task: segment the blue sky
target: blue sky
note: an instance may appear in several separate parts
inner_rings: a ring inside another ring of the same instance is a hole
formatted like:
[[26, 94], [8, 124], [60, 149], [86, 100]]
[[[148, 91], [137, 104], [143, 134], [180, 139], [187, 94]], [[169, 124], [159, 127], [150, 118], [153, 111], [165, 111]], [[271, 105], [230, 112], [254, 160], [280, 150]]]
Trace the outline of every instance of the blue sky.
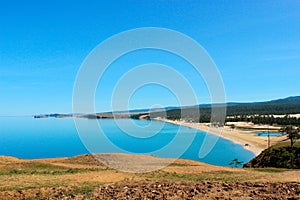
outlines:
[[[92, 49], [104, 40], [113, 35], [126, 30], [142, 27], [162, 27], [179, 31], [191, 37], [204, 47], [216, 64], [222, 76], [226, 92], [227, 101], [234, 101], [243, 102], [268, 100], [290, 96], [300, 95], [299, 79], [300, 71], [300, 1], [294, 1], [149, 1], [46, 1], [29, 1], [2, 0], [0, 6], [0, 115], [19, 115], [55, 112], [66, 113], [72, 112], [72, 99], [73, 85], [78, 71], [82, 62]], [[128, 70], [136, 64], [151, 62], [163, 63], [178, 69], [180, 73], [187, 76], [196, 92], [200, 103], [207, 103], [210, 99], [204, 83], [184, 61], [165, 54], [153, 51], [138, 52], [130, 58], [119, 59], [119, 65], [127, 66]], [[136, 92], [130, 100], [130, 108], [136, 108], [149, 107], [155, 104], [168, 105], [176, 105], [176, 99], [168, 89], [152, 85], [143, 88]], [[112, 87], [122, 74], [119, 70], [112, 67], [105, 84], [99, 85], [96, 96], [96, 111], [110, 110], [110, 95]], [[116, 78], [110, 79], [114, 74]]]

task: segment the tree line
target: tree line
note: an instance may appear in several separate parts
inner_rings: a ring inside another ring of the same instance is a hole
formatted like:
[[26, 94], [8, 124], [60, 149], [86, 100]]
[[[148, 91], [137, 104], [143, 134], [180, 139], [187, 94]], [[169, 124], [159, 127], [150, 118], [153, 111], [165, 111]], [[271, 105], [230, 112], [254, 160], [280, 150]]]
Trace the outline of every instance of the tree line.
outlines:
[[263, 115], [248, 116], [244, 115], [239, 115], [237, 116], [231, 116], [226, 118], [226, 122], [239, 122], [237, 121], [251, 122], [255, 124], [261, 124], [278, 125], [282, 125], [284, 126], [289, 125], [300, 126], [300, 118], [292, 117], [288, 116], [290, 115], [286, 115], [283, 117], [275, 117], [272, 115], [267, 115], [269, 116]]

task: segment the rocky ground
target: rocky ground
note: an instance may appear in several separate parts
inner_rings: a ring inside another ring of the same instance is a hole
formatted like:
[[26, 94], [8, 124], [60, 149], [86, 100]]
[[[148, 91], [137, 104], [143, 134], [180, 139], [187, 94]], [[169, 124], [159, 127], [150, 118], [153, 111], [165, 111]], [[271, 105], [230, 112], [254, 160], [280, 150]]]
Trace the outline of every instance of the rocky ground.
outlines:
[[123, 181], [117, 183], [105, 185], [96, 188], [88, 195], [82, 191], [82, 194], [73, 194], [71, 189], [66, 187], [33, 189], [1, 192], [0, 195], [0, 199], [30, 199], [34, 198], [39, 199], [96, 199], [105, 199], [109, 200], [116, 199], [168, 199], [172, 200], [191, 199], [262, 199], [275, 199], [290, 199], [300, 199], [300, 183], [250, 183], [252, 182], [236, 183], [214, 182], [206, 181], [194, 183], [195, 182], [183, 182], [161, 181], [135, 181], [127, 182]]
[[244, 199], [295, 199], [300, 198], [300, 183], [232, 183], [210, 182], [205, 181], [196, 183], [186, 182], [172, 182], [168, 181], [160, 182], [144, 182], [120, 183], [101, 187], [96, 189], [93, 194], [92, 198], [107, 199], [179, 199]]

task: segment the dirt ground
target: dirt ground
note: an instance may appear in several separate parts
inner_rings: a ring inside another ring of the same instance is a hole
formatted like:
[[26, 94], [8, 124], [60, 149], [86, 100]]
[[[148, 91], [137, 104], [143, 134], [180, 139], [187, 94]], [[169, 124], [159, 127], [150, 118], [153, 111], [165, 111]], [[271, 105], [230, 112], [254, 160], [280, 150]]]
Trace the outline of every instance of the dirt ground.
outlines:
[[109, 200], [114, 199], [167, 199], [173, 200], [190, 199], [231, 199], [235, 200], [242, 199], [287, 199], [291, 200], [300, 198], [300, 183], [253, 183], [249, 182], [239, 183], [229, 183], [204, 181], [195, 183], [193, 182], [182, 182], [160, 181], [133, 181], [127, 182], [123, 181], [117, 183], [104, 185], [99, 187], [96, 187], [88, 197], [83, 194], [73, 194], [68, 187], [46, 188], [23, 190], [0, 192], [0, 199], [22, 199], [27, 198], [50, 199], [105, 199]]

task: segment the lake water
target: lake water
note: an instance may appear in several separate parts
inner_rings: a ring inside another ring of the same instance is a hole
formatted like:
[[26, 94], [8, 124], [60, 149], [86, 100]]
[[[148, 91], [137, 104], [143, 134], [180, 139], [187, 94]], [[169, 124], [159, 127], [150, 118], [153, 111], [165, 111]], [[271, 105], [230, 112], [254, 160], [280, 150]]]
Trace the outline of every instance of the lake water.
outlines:
[[[221, 138], [220, 137], [209, 153], [204, 158], [199, 158], [199, 151], [202, 144], [207, 138], [215, 140], [217, 136], [186, 127], [181, 127], [173, 124], [156, 121], [147, 121], [126, 119], [112, 120], [96, 120], [80, 119], [86, 128], [78, 134], [75, 124], [73, 119], [69, 118], [57, 119], [58, 118], [35, 119], [31, 117], [0, 117], [0, 155], [8, 155], [26, 159], [41, 158], [66, 157], [89, 153], [87, 149], [92, 149], [94, 153], [119, 152], [152, 154], [162, 157], [178, 157], [178, 151], [184, 149], [180, 155], [181, 158], [195, 160], [217, 165], [227, 166], [229, 162], [235, 158], [245, 163], [254, 157], [254, 154], [246, 150], [240, 145], [235, 144], [228, 140]], [[95, 122], [99, 123], [105, 136], [99, 139], [97, 130], [91, 127]], [[187, 144], [191, 138], [193, 139], [185, 151], [183, 144]], [[173, 149], [161, 150], [168, 145], [172, 146]], [[108, 140], [112, 145], [106, 146]], [[177, 142], [173, 142], [176, 138]]]
[[267, 135], [272, 136], [281, 136], [285, 133], [283, 132], [268, 132], [270, 133], [266, 132], [257, 132], [255, 133], [259, 136], [269, 136]]

